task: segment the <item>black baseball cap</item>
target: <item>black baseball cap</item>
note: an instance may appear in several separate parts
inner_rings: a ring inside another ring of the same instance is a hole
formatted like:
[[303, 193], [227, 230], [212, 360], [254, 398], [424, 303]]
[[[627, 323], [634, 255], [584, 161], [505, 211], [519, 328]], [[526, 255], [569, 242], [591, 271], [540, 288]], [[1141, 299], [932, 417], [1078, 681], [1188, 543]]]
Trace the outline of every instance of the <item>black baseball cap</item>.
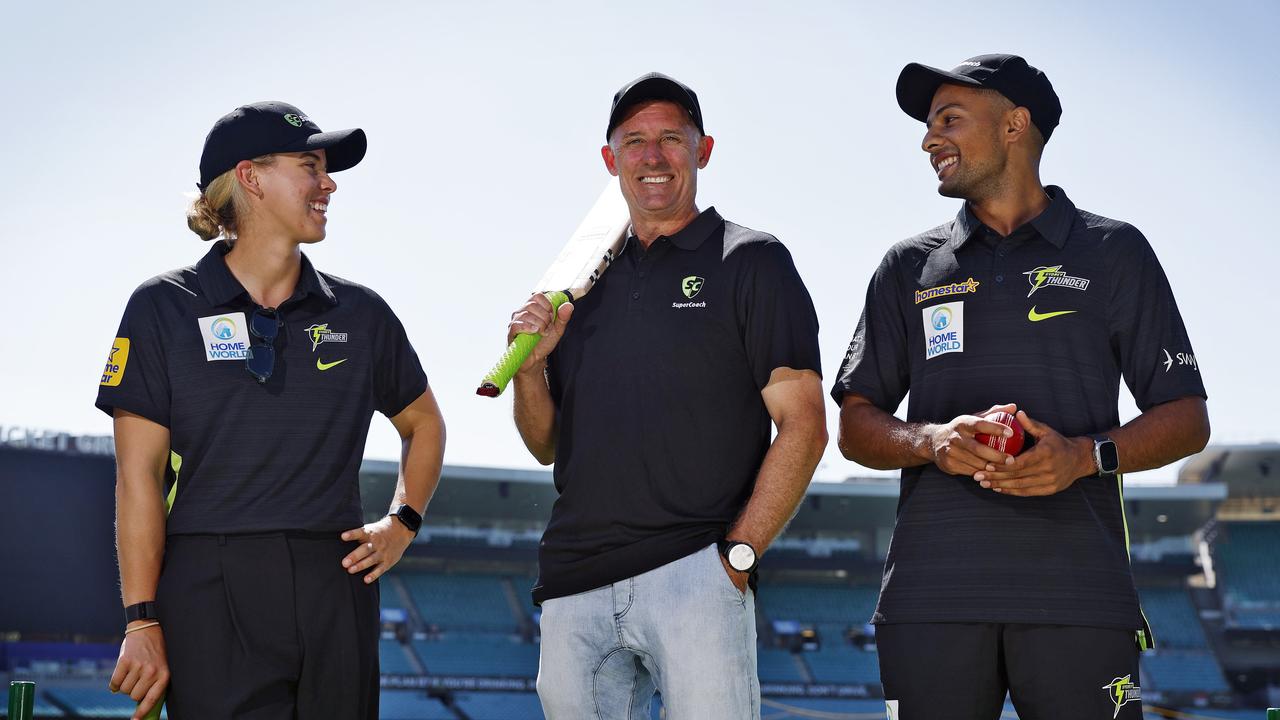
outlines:
[[953, 84], [995, 90], [1017, 105], [1028, 109], [1032, 121], [1047, 141], [1058, 124], [1062, 113], [1061, 103], [1046, 75], [1019, 56], [1004, 54], [988, 54], [969, 58], [950, 71], [946, 71], [916, 63], [906, 65], [898, 78], [896, 89], [898, 103], [904, 112], [922, 122], [926, 122], [934, 94], [942, 84]]
[[324, 132], [297, 107], [278, 101], [265, 101], [242, 106], [218, 119], [206, 138], [200, 162], [200, 179], [196, 186], [203, 191], [218, 176], [235, 167], [240, 161], [274, 153], [302, 152], [307, 150], [326, 149], [327, 172], [332, 173], [351, 168], [360, 162], [366, 152], [367, 142], [364, 131], [358, 128], [329, 132]]
[[606, 142], [628, 109], [641, 102], [648, 100], [668, 100], [685, 108], [701, 134], [705, 134], [700, 104], [694, 91], [682, 83], [666, 75], [656, 72], [652, 72], [641, 76], [623, 86], [614, 96], [606, 133]]

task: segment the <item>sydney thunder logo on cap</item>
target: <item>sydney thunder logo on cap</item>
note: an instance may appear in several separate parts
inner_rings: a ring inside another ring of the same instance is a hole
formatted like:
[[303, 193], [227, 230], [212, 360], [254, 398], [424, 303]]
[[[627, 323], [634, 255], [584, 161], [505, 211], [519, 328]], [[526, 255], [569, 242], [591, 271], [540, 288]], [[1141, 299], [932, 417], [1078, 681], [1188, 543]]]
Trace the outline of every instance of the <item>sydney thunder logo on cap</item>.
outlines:
[[295, 127], [301, 127], [310, 120], [308, 116], [292, 113], [288, 113], [283, 116], [284, 120]]

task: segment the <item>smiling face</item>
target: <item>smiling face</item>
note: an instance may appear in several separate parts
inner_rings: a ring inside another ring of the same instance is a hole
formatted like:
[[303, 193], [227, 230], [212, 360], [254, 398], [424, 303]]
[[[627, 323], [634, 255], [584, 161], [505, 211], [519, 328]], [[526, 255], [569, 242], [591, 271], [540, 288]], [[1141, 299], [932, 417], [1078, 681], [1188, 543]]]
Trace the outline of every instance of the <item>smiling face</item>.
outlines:
[[323, 148], [305, 152], [276, 154], [274, 163], [257, 166], [256, 176], [261, 193], [260, 202], [256, 203], [254, 222], [255, 229], [273, 230], [301, 243], [314, 243], [324, 239], [326, 232], [327, 212], [330, 196], [336, 189], [336, 185], [326, 171], [326, 156]]
[[935, 93], [926, 123], [927, 131], [921, 146], [930, 156], [930, 162], [939, 179], [938, 193], [944, 196], [979, 201], [992, 196], [1001, 188], [1009, 161], [1009, 152], [1004, 133], [1008, 114], [1014, 109], [1014, 104], [996, 92], [958, 85], [943, 84]]
[[638, 103], [614, 129], [609, 144], [601, 150], [610, 173], [617, 175], [634, 220], [666, 223], [692, 220], [697, 214], [696, 201], [697, 171], [707, 165], [713, 143], [712, 137], [701, 135], [686, 111], [676, 103], [660, 100]]

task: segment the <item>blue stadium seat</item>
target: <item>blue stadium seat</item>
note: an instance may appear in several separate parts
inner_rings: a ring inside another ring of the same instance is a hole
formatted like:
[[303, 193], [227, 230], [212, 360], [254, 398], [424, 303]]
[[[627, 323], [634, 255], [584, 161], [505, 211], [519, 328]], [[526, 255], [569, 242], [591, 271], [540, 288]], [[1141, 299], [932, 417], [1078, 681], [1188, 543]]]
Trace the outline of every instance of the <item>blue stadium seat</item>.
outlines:
[[380, 672], [388, 674], [416, 674], [417, 671], [406, 654], [406, 648], [394, 639], [379, 639], [379, 658]]
[[436, 625], [445, 630], [468, 630], [492, 632], [515, 632], [520, 624], [508, 601], [501, 576], [487, 575], [465, 575], [418, 573], [403, 573], [398, 576], [405, 584], [425, 623]]
[[457, 716], [440, 702], [421, 691], [397, 690], [383, 690], [380, 695], [379, 704], [379, 720], [457, 720]]
[[771, 648], [762, 648], [757, 651], [758, 661], [758, 677], [763, 682], [805, 682], [805, 679], [797, 665], [796, 658], [792, 653], [786, 650]]
[[[137, 704], [126, 695], [110, 693], [106, 688], [99, 689], [82, 687], [58, 687], [45, 689], [44, 693], [50, 698], [72, 708], [76, 715], [88, 718], [131, 718]], [[161, 716], [167, 718], [167, 710]]]
[[837, 642], [824, 642], [820, 651], [802, 654], [806, 663], [810, 669], [815, 681], [821, 683], [879, 684], [880, 680], [878, 658], [874, 651], [867, 651], [851, 645]]
[[460, 676], [536, 677], [538, 666], [538, 646], [521, 642], [508, 635], [452, 634], [437, 640], [415, 640], [412, 644], [413, 649], [426, 668], [428, 675]]
[[1221, 531], [1214, 545], [1215, 569], [1228, 604], [1256, 604], [1280, 606], [1280, 522], [1230, 522], [1221, 524]]
[[760, 603], [765, 615], [772, 620], [793, 620], [810, 623], [821, 623], [860, 626], [870, 620], [878, 595], [878, 587], [865, 585], [774, 584], [762, 589]]
[[1139, 587], [1139, 593], [1143, 608], [1157, 640], [1158, 648], [1208, 649], [1208, 643], [1202, 626], [1187, 591], [1183, 588], [1151, 587]]
[[1229, 690], [1218, 662], [1211, 653], [1198, 651], [1181, 651], [1172, 650], [1144, 653], [1141, 657], [1141, 665], [1148, 682], [1154, 689], [1168, 692], [1177, 691], [1193, 691], [1216, 692]]
[[477, 692], [475, 693], [459, 693], [455, 697], [458, 706], [473, 720], [542, 720], [544, 716], [536, 693], [496, 692]]

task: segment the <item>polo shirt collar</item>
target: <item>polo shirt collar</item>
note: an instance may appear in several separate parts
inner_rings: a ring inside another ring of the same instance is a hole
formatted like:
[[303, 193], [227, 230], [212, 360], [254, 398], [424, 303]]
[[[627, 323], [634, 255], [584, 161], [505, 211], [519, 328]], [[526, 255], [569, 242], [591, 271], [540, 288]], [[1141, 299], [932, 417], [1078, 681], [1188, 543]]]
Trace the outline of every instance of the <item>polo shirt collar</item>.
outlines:
[[[1051, 203], [1041, 214], [1028, 222], [1037, 233], [1059, 249], [1065, 246], [1076, 212], [1075, 206], [1060, 187], [1051, 185], [1044, 187]], [[951, 227], [951, 243], [954, 250], [959, 250], [983, 225], [965, 202]]]
[[[683, 250], [696, 250], [725, 222], [714, 207], [709, 207], [683, 228], [670, 236], [659, 236], [659, 240], [665, 237], [675, 246]], [[629, 234], [623, 249], [624, 252], [631, 244], [634, 238], [633, 228]]]
[[[224, 242], [216, 241], [214, 245], [198, 263], [196, 267], [198, 280], [205, 295], [213, 305], [227, 305], [241, 296], [248, 297], [248, 293], [231, 272], [226, 264], [225, 256], [231, 248]], [[338, 301], [329, 284], [314, 267], [304, 252], [301, 258], [301, 267], [298, 286], [291, 300], [309, 295], [321, 298], [330, 305], [337, 305]]]

